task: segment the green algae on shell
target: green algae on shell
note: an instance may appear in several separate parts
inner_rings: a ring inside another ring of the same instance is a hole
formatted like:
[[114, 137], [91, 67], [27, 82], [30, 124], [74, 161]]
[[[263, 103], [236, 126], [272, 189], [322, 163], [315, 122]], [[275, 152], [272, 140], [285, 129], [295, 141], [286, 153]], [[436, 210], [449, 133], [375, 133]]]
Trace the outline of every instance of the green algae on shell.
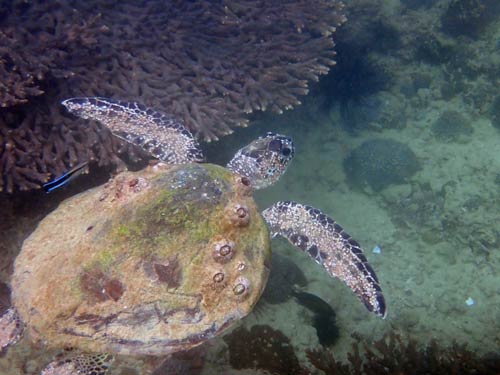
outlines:
[[218, 166], [207, 164], [191, 164], [175, 166], [158, 165], [139, 172], [124, 172], [105, 185], [82, 193], [65, 201], [41, 222], [36, 231], [26, 240], [16, 261], [13, 279], [13, 300], [33, 339], [43, 341], [50, 347], [74, 347], [85, 351], [159, 355], [189, 348], [217, 335], [231, 324], [249, 313], [260, 296], [268, 277], [270, 258], [269, 232], [258, 211], [249, 189], [239, 177]]

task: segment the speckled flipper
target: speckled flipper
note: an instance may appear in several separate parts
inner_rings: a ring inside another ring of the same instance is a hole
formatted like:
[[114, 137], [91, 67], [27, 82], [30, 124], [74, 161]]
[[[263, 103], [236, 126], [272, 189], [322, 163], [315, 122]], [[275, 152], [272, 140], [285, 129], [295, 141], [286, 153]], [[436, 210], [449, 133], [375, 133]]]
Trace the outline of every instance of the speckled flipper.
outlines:
[[292, 139], [283, 135], [268, 132], [265, 136], [260, 137], [238, 151], [233, 158], [227, 165], [228, 170], [248, 178], [253, 188], [258, 189], [272, 185], [283, 175], [294, 155], [294, 145]]
[[307, 253], [326, 269], [331, 276], [339, 278], [349, 286], [369, 310], [384, 318], [386, 314], [386, 305], [378, 279], [374, 271], [363, 254], [359, 244], [346, 233], [340, 225], [319, 210], [312, 207], [293, 202], [278, 202], [264, 211], [263, 215], [269, 226], [272, 236], [280, 235], [288, 239], [291, 243]]
[[17, 312], [17, 310], [11, 307], [4, 312], [0, 317], [0, 353], [6, 350], [9, 346], [13, 345], [18, 342], [22, 335], [24, 328], [24, 326]]
[[203, 155], [198, 144], [190, 132], [178, 121], [170, 116], [145, 107], [139, 103], [118, 101], [110, 99], [96, 97], [69, 98], [62, 102], [69, 112], [85, 119], [97, 120], [111, 130], [117, 136], [148, 151], [155, 157], [169, 164], [178, 164], [203, 161]]
[[113, 361], [113, 356], [106, 353], [102, 353], [100, 354], [84, 354], [51, 363], [41, 372], [41, 375], [105, 375]]

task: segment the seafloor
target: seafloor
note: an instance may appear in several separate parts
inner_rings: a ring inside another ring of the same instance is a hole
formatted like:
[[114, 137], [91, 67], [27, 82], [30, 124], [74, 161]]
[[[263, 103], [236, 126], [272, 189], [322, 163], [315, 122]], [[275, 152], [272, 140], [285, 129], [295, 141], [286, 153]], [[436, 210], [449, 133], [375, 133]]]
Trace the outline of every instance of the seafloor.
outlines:
[[[477, 357], [500, 351], [500, 15], [496, 14], [461, 32], [446, 30], [443, 15], [451, 1], [399, 1], [380, 2], [348, 1], [349, 21], [338, 34], [339, 63], [325, 80], [316, 85], [301, 107], [280, 115], [263, 114], [255, 117], [250, 127], [206, 146], [210, 162], [225, 163], [239, 147], [265, 131], [279, 132], [294, 137], [297, 157], [277, 185], [257, 193], [257, 201], [264, 208], [276, 201], [291, 199], [318, 207], [333, 217], [362, 245], [369, 261], [377, 273], [387, 301], [388, 313], [385, 320], [369, 313], [342, 283], [331, 278], [304, 254], [282, 240], [273, 240], [273, 251], [290, 259], [305, 274], [306, 282], [297, 277], [287, 277], [287, 263], [276, 266], [281, 276], [271, 280], [268, 288], [285, 297], [278, 304], [269, 296], [236, 328], [267, 324], [290, 339], [282, 345], [289, 346], [300, 361], [314, 373], [323, 373], [309, 365], [305, 350], [321, 347], [310, 310], [293, 298], [291, 284], [320, 297], [335, 310], [339, 337], [326, 349], [346, 363], [354, 342], [368, 346], [392, 333], [416, 343], [417, 351], [434, 341], [442, 348], [465, 345]], [[2, 195], [2, 255], [18, 246], [40, 218], [60, 200], [75, 191], [67, 190], [45, 201], [35, 214], [24, 205], [22, 196], [13, 201]], [[267, 370], [232, 370], [227, 336], [212, 341], [192, 356], [198, 358], [196, 365], [185, 365], [190, 359], [183, 358], [178, 369], [158, 373], [251, 374]], [[55, 353], [43, 354], [25, 344], [0, 359], [0, 374], [28, 373]], [[12, 270], [6, 255], [0, 262], [3, 279]], [[137, 374], [133, 364], [112, 374]], [[95, 182], [90, 178], [72, 190], [81, 190]], [[267, 371], [286, 374], [280, 368], [270, 366]], [[47, 198], [41, 193], [34, 193], [41, 201]], [[381, 147], [373, 146], [372, 140], [379, 140]], [[345, 81], [334, 76], [341, 71]], [[394, 148], [389, 140], [399, 142]]]

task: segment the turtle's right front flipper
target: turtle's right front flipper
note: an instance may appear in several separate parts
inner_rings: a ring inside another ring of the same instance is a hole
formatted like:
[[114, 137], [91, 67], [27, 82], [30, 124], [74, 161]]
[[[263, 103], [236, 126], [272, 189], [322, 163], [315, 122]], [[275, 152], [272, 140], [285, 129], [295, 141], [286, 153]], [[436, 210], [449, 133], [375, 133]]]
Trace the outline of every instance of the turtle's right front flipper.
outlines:
[[13, 345], [17, 343], [20, 339], [24, 330], [24, 326], [15, 308], [11, 307], [4, 312], [0, 317], [0, 353], [4, 352], [8, 347]]
[[378, 279], [374, 271], [363, 254], [359, 244], [346, 233], [341, 226], [318, 209], [290, 201], [285, 202], [278, 202], [264, 211], [263, 216], [270, 228], [272, 236], [280, 235], [286, 238], [294, 245], [310, 255], [316, 262], [322, 265], [331, 276], [338, 278], [348, 285], [369, 310], [384, 318], [386, 314], [386, 305]]
[[93, 97], [70, 98], [62, 102], [69, 112], [85, 119], [96, 120], [110, 129], [112, 133], [139, 147], [143, 148], [157, 158], [169, 164], [179, 164], [204, 161], [201, 149], [189, 130], [184, 127], [179, 121], [168, 115], [154, 110], [137, 103], [112, 100], [107, 98]]

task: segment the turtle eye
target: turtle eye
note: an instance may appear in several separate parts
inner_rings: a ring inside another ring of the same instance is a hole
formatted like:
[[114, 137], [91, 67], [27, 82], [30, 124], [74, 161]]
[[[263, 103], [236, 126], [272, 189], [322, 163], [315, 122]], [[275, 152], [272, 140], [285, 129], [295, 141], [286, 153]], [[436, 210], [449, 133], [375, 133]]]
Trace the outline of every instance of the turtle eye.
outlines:
[[280, 140], [274, 139], [269, 144], [269, 150], [272, 151], [278, 152], [281, 150], [282, 146], [282, 144]]
[[282, 154], [284, 156], [289, 156], [291, 153], [291, 149], [287, 147], [285, 147], [284, 149], [283, 147]]

